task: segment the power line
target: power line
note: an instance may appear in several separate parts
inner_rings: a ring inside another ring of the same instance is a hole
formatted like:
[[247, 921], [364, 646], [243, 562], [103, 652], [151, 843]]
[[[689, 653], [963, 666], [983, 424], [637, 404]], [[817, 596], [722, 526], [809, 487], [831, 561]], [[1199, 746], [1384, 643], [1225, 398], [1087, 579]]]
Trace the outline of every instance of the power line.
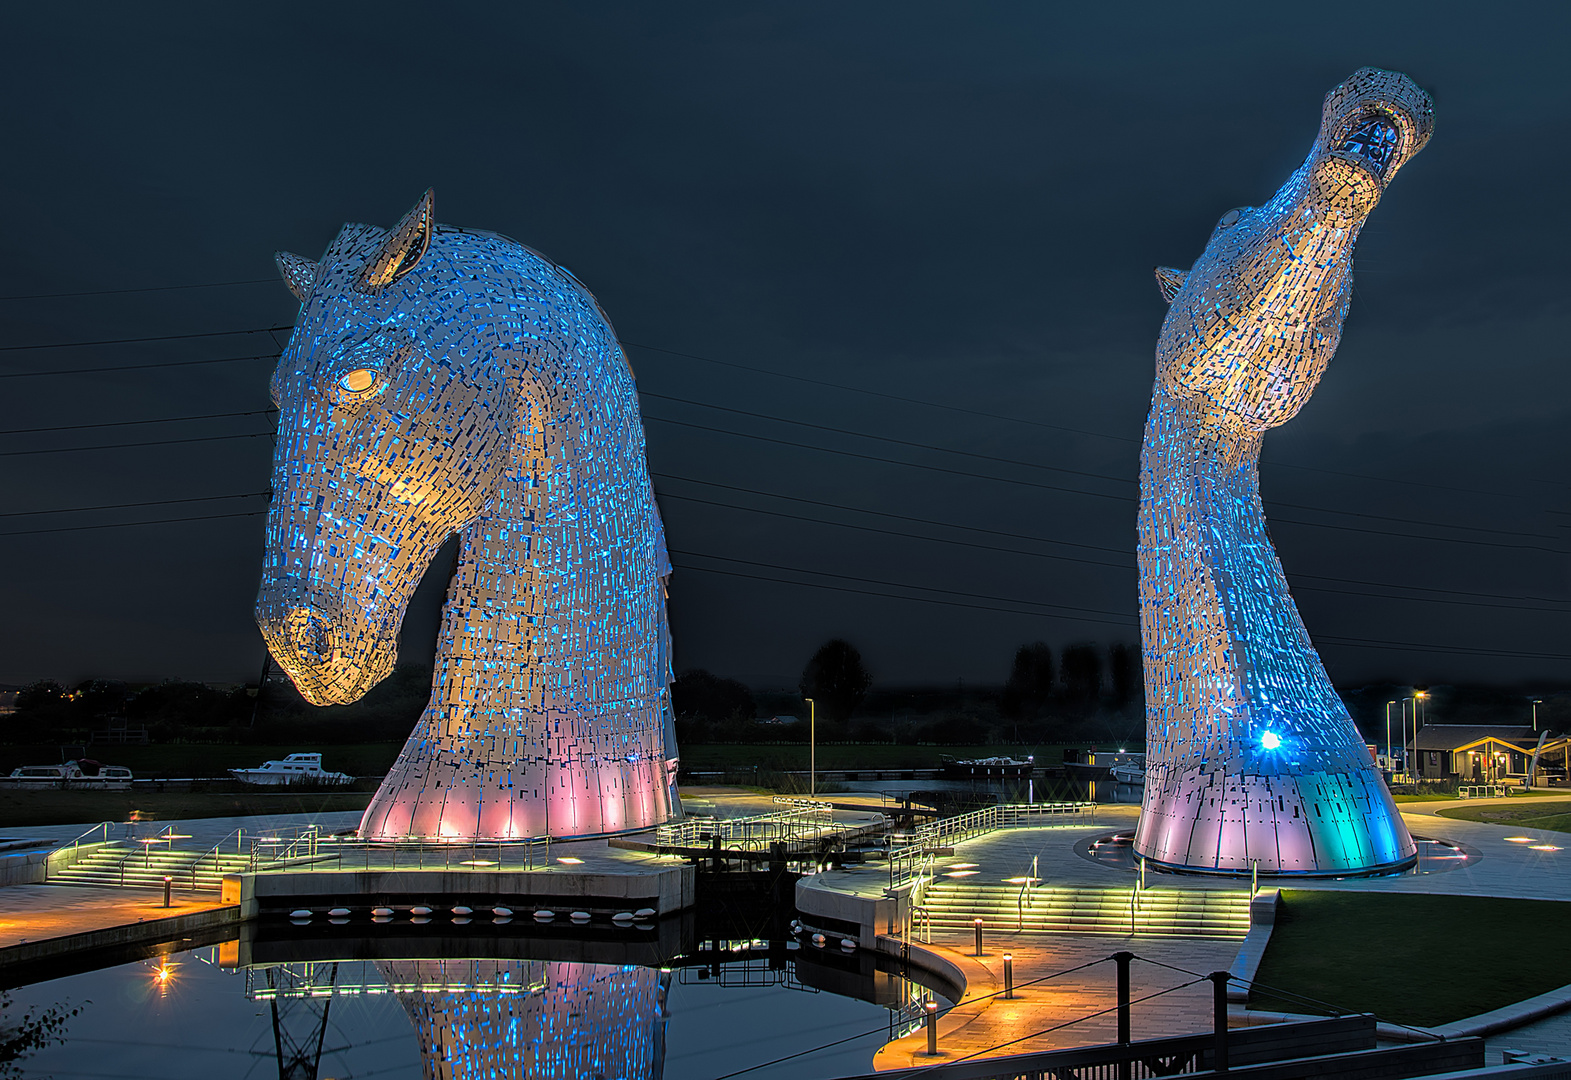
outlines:
[[82, 531], [184, 522], [203, 521], [261, 516], [267, 514], [266, 510], [158, 519], [143, 521], [68, 526], [0, 532], [0, 537], [9, 536], [19, 536]]
[[216, 282], [106, 290], [99, 290], [6, 296], [0, 296], [0, 302], [75, 297], [96, 296], [211, 288], [266, 283], [277, 283], [279, 278], [273, 277], [258, 279], [251, 279], [223, 282]]
[[293, 326], [275, 326], [259, 328], [167, 335], [69, 342], [38, 343], [23, 345], [0, 346], [0, 352], [28, 351], [61, 348], [88, 347], [163, 341], [186, 340], [224, 336], [237, 336], [288, 330], [292, 330]]
[[[1088, 564], [1117, 568], [1134, 567], [1134, 549], [1086, 544], [882, 511], [844, 504], [804, 498], [761, 489], [715, 482], [671, 473], [651, 472], [652, 477], [677, 481], [797, 503], [999, 537], [1073, 547], [1125, 556], [1131, 560], [1126, 563], [1095, 562], [1087, 560]], [[1571, 603], [1564, 598], [1529, 595], [1501, 594], [1309, 574], [1295, 573], [1292, 580], [1308, 580], [1480, 598], [1556, 604]], [[758, 509], [733, 503], [715, 502], [717, 506], [751, 510]], [[828, 525], [851, 525], [817, 518], [802, 518]], [[662, 497], [686, 498], [690, 501], [703, 501], [661, 492]], [[1054, 559], [1067, 557], [1043, 555]], [[774, 511], [757, 510], [763, 514]]]
[[0, 457], [26, 456], [57, 453], [106, 450], [232, 440], [252, 438], [269, 437], [273, 435], [273, 430], [264, 432], [229, 434], [210, 436], [97, 445], [89, 446], [7, 451], [0, 452]]
[[[746, 432], [742, 432], [663, 417], [645, 416], [646, 420], [781, 445], [976, 479], [983, 479], [1043, 490], [1048, 490], [1128, 503], [1134, 501], [1132, 496], [1075, 489], [1015, 478], [997, 476], [833, 448]], [[1454, 537], [1432, 536], [1416, 533], [1386, 531], [1273, 516], [1272, 523], [1458, 544], [1521, 551], [1539, 551], [1564, 556], [1566, 551], [1535, 545], [1516, 545]]]
[[[945, 600], [939, 598], [875, 592], [818, 582], [796, 580], [687, 564], [680, 569], [791, 585], [893, 599], [1015, 614], [1059, 618], [1127, 627], [1136, 621], [1132, 615], [1126, 623], [1053, 612], [1023, 610]], [[1410, 652], [1426, 652], [1524, 659], [1571, 660], [1571, 654], [1540, 653], [1370, 639], [1314, 635], [1314, 643], [1345, 647], [1367, 647]], [[871, 579], [849, 578], [871, 584], [888, 584], [894, 587], [923, 588], [902, 583], [881, 583]], [[754, 565], [802, 573], [824, 573], [759, 563]], [[985, 598], [1023, 605], [1041, 606], [1037, 602], [1004, 598]], [[722, 557], [674, 551], [671, 553], [711, 558]]]
[[[720, 360], [696, 354], [622, 340], [621, 345], [802, 383], [845, 391], [883, 399], [1012, 423], [1138, 445], [1141, 439], [1091, 430], [1052, 424], [994, 412], [873, 390], [837, 382], [797, 375], [733, 361]], [[1402, 485], [1504, 498], [1529, 499], [1533, 497], [1512, 493], [1465, 488], [1397, 478], [1334, 470], [1270, 460], [1271, 466]], [[1561, 482], [1526, 478], [1538, 483], [1566, 486]]]
[[195, 360], [152, 362], [138, 364], [70, 369], [57, 369], [17, 372], [0, 372], [0, 379], [70, 375], [180, 367], [257, 360], [277, 361], [279, 356], [275, 353], [213, 358]]
[[[640, 391], [640, 396], [668, 401], [826, 432], [989, 461], [1130, 485], [1138, 483], [1135, 478], [1096, 473], [901, 439], [724, 406], [676, 396]], [[1407, 525], [1422, 525], [1503, 535], [1555, 540], [1553, 536], [1419, 519], [1268, 500], [1267, 506], [1376, 519]]]
[[212, 496], [113, 504], [107, 504], [25, 511], [0, 512], [0, 518], [93, 512], [115, 509], [173, 505], [261, 497], [271, 497], [271, 491], [254, 492]]
[[267, 414], [274, 412], [271, 408], [245, 411], [162, 418], [32, 428], [28, 429], [15, 429], [0, 431], [0, 436], [117, 427], [243, 417]]
[[[661, 497], [803, 521], [821, 525], [852, 529], [908, 539], [961, 546], [1038, 558], [1112, 568], [1133, 572], [1133, 564], [1108, 563], [1043, 552], [1036, 552], [941, 537], [936, 537], [844, 522], [839, 522], [730, 503], [708, 500], [662, 491]], [[1453, 600], [1434, 597], [1396, 596], [1360, 591], [1301, 585], [1295, 589], [1306, 591], [1325, 592], [1381, 599], [1489, 608], [1501, 610], [1566, 614], [1562, 609], [1488, 603], [1475, 600]]]

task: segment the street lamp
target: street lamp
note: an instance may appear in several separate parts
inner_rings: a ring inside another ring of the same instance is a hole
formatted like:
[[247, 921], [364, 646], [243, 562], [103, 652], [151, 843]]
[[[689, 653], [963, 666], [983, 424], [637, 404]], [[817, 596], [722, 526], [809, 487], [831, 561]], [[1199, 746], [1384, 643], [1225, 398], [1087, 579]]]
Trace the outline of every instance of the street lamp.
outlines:
[[1537, 705], [1542, 703], [1542, 699], [1532, 699], [1532, 725], [1535, 732], [1538, 730], [1537, 725]]
[[810, 707], [810, 798], [816, 794], [816, 706], [813, 698], [803, 697]]
[[1386, 764], [1388, 769], [1393, 769], [1393, 762], [1391, 740], [1391, 729], [1389, 709], [1391, 705], [1397, 702], [1393, 700], [1387, 702], [1385, 708], [1386, 734]]
[[[1427, 696], [1426, 692], [1416, 690], [1411, 699], [1413, 703], [1412, 715], [1413, 719], [1413, 733], [1411, 754], [1415, 762], [1418, 757], [1417, 737], [1419, 729], [1419, 710], [1421, 700]], [[1409, 767], [1409, 771], [1413, 778], [1413, 782], [1417, 784], [1420, 774]]]

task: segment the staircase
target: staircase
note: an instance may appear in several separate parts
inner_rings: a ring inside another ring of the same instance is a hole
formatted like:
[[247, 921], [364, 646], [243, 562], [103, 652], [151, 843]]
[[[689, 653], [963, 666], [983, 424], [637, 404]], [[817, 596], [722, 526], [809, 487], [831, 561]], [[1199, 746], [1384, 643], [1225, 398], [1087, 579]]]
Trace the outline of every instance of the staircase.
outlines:
[[163, 888], [165, 876], [171, 877], [173, 888], [184, 891], [195, 890], [220, 891], [223, 874], [248, 871], [252, 868], [250, 856], [236, 853], [216, 855], [210, 852], [185, 851], [154, 845], [152, 851], [143, 850], [145, 845], [113, 841], [80, 858], [74, 865], [52, 869], [49, 876], [50, 884], [111, 887], [138, 887]]
[[1133, 889], [1090, 887], [1036, 887], [1023, 896], [1019, 885], [971, 884], [940, 878], [928, 886], [921, 904], [933, 929], [970, 930], [979, 916], [989, 930], [1097, 934], [1123, 936], [1131, 934], [1177, 937], [1240, 938], [1248, 932], [1250, 920], [1250, 897], [1247, 889], [1222, 890], [1178, 888], [1148, 888], [1140, 893], [1138, 904], [1132, 904]]

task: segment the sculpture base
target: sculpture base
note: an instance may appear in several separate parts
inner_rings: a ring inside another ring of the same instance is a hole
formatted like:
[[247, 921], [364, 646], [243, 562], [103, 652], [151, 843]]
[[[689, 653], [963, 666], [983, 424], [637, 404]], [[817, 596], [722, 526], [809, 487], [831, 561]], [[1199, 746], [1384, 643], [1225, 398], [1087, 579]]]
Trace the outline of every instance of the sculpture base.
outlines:
[[1381, 778], [1371, 768], [1345, 773], [1245, 775], [1189, 770], [1179, 773], [1158, 766], [1149, 771], [1134, 847], [1137, 855], [1165, 868], [1187, 872], [1236, 875], [1337, 876], [1389, 873], [1414, 864], [1418, 851]]

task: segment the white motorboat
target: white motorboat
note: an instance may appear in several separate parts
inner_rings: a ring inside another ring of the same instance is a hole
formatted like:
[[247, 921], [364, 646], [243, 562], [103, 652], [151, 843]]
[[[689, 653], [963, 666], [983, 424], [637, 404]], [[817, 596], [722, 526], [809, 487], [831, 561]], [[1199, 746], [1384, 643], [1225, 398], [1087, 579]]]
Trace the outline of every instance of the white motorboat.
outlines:
[[1109, 771], [1112, 779], [1119, 783], [1137, 786], [1141, 786], [1145, 783], [1146, 775], [1146, 767], [1142, 764], [1127, 763], [1112, 766]]
[[354, 777], [344, 773], [324, 770], [321, 765], [322, 755], [318, 753], [294, 753], [281, 760], [268, 760], [260, 768], [244, 769], [229, 769], [230, 774], [241, 782], [259, 785], [283, 785], [305, 782], [321, 785], [345, 785], [353, 782]]

